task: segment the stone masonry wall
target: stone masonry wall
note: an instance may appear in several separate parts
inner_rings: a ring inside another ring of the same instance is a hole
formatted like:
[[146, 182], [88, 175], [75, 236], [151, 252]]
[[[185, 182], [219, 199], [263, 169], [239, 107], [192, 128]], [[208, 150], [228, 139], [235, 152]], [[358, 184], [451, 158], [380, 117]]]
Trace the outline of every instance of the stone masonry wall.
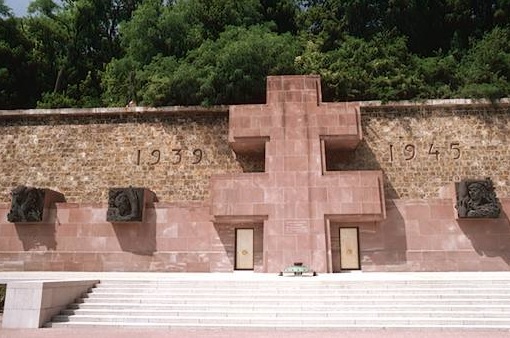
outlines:
[[510, 197], [510, 118], [510, 108], [506, 105], [497, 106], [485, 105], [457, 105], [371, 106], [366, 103], [361, 112], [363, 140], [354, 154], [327, 153], [328, 170], [383, 170], [384, 176], [386, 198], [417, 199], [439, 198], [442, 188], [453, 182], [468, 178], [480, 178], [489, 177], [493, 180], [498, 197]]
[[[262, 224], [218, 224], [212, 222], [209, 198], [210, 175], [262, 170], [261, 157], [236, 159], [228, 144], [228, 117], [226, 108], [170, 108], [127, 110], [118, 109], [0, 112], [0, 270], [133, 271], [230, 271], [234, 268], [235, 228], [252, 226], [255, 230], [255, 271], [263, 272], [269, 256], [265, 253], [271, 246], [286, 245], [279, 236], [269, 240], [270, 231]], [[510, 269], [510, 146], [510, 109], [508, 105], [457, 104], [447, 101], [433, 105], [398, 104], [382, 106], [371, 103], [362, 104], [361, 116], [364, 140], [352, 155], [325, 150], [328, 170], [383, 170], [386, 199], [386, 219], [380, 222], [338, 222], [331, 225], [332, 261], [333, 271], [339, 270], [338, 235], [340, 227], [358, 227], [360, 232], [360, 258], [363, 271], [470, 271]], [[453, 182], [468, 178], [480, 178], [491, 177], [504, 210], [497, 220], [460, 220], [455, 218]], [[50, 221], [43, 224], [17, 224], [6, 221], [10, 206], [10, 191], [18, 185], [28, 185], [60, 191], [68, 201], [50, 207]], [[146, 187], [156, 194], [158, 201], [147, 207], [144, 221], [139, 224], [113, 224], [106, 221], [108, 188], [129, 185]]]
[[240, 164], [236, 162], [227, 141], [228, 127], [228, 116], [225, 108], [224, 112], [177, 113], [160, 115], [147, 113], [142, 114], [120, 115], [55, 116], [36, 118], [22, 115], [16, 118], [0, 120], [0, 202], [10, 202], [10, 190], [19, 185], [24, 185], [48, 188], [63, 193], [68, 202], [106, 202], [109, 187], [140, 186], [152, 190], [161, 202], [205, 200], [208, 196], [209, 177], [213, 174], [242, 171]]
[[[209, 195], [209, 177], [214, 174], [263, 170], [263, 159], [236, 158], [228, 145], [228, 118], [226, 110], [218, 112], [186, 112], [167, 114], [119, 114], [56, 116], [36, 118], [21, 114], [10, 119], [0, 118], [0, 202], [10, 202], [9, 192], [18, 185], [25, 185], [49, 188], [63, 193], [68, 202], [106, 202], [108, 188], [118, 186], [144, 186], [155, 192], [159, 200], [168, 202], [206, 200]], [[362, 108], [363, 141], [354, 153], [327, 152], [327, 170], [383, 170], [386, 198], [438, 198], [443, 187], [460, 179], [491, 177], [499, 197], [510, 196], [510, 108], [506, 105], [394, 105], [382, 106], [365, 103]]]

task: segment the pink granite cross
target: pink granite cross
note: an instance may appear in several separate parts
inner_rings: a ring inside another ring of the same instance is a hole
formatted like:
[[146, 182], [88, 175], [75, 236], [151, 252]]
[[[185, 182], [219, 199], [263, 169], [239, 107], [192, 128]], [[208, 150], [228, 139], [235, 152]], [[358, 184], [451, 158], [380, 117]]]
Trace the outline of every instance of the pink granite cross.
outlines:
[[323, 103], [321, 99], [320, 77], [316, 76], [272, 76], [267, 79], [267, 104], [230, 106], [229, 141], [235, 153], [265, 152], [265, 172], [213, 176], [211, 183], [212, 214], [216, 223], [263, 222], [263, 263], [265, 272], [277, 272], [296, 262], [302, 262], [318, 272], [331, 272], [331, 260], [329, 222], [356, 222], [377, 221], [385, 218], [385, 207], [381, 171], [339, 171], [331, 172], [326, 170], [325, 149], [354, 151], [362, 139], [359, 103]]

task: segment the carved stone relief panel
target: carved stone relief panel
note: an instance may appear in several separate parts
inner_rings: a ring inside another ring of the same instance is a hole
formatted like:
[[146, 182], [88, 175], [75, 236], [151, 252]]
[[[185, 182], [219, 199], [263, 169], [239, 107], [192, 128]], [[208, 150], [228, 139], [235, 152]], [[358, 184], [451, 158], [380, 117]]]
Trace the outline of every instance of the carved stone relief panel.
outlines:
[[26, 186], [19, 186], [11, 191], [12, 200], [11, 198], [11, 208], [7, 216], [8, 221], [13, 223], [34, 222], [41, 222], [43, 219], [45, 196], [45, 190]]
[[136, 188], [131, 187], [127, 188], [111, 188], [109, 191], [109, 195], [107, 217], [107, 221], [112, 222], [141, 222], [143, 218], [144, 194], [144, 188]]
[[490, 178], [487, 178], [483, 180], [464, 180], [456, 184], [456, 193], [457, 199], [456, 206], [459, 218], [495, 218], [499, 217], [501, 208], [494, 189], [493, 184]]

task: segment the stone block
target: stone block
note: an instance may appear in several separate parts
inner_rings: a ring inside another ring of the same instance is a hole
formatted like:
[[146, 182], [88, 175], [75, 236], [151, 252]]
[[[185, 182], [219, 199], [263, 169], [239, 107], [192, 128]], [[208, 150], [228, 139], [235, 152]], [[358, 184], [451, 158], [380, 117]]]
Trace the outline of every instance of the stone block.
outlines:
[[91, 280], [87, 281], [44, 281], [12, 282], [8, 283], [2, 325], [3, 328], [15, 329], [28, 328], [39, 328], [53, 316], [57, 314], [80, 295], [100, 281], [97, 280]]

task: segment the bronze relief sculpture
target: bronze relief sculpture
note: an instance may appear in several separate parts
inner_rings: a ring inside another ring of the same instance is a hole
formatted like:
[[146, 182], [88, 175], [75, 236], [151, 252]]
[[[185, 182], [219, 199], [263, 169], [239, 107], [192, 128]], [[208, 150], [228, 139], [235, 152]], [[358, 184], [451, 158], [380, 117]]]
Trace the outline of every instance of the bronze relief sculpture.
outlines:
[[456, 206], [459, 218], [498, 218], [501, 210], [500, 205], [495, 193], [492, 181], [488, 178], [484, 180], [464, 180], [456, 184], [457, 203]]
[[7, 216], [8, 221], [13, 223], [36, 222], [41, 222], [43, 219], [44, 206], [45, 194], [45, 190], [31, 187], [19, 186], [11, 191], [12, 200], [11, 198], [11, 208]]
[[142, 221], [143, 215], [143, 202], [144, 188], [136, 188], [130, 187], [128, 188], [113, 188], [109, 190], [109, 195], [107, 217], [107, 221], [112, 222], [138, 222]]

